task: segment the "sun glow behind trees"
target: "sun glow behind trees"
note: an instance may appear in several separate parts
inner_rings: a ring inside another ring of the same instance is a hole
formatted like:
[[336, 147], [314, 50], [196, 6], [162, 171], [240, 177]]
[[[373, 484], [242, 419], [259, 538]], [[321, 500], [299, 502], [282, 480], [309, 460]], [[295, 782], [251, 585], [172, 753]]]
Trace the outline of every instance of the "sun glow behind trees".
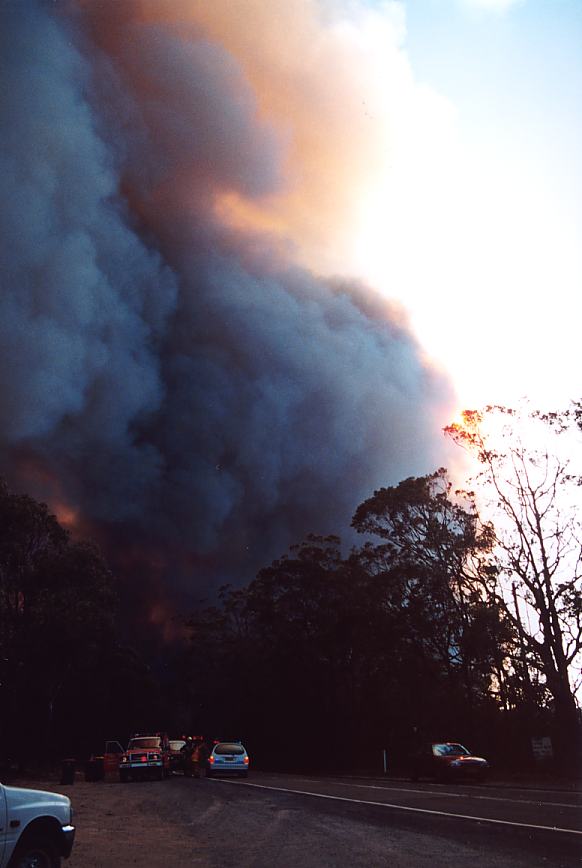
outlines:
[[466, 449], [478, 462], [474, 478], [482, 520], [492, 522], [495, 532], [495, 555], [499, 568], [495, 574], [485, 575], [481, 585], [486, 595], [500, 604], [520, 639], [523, 674], [527, 702], [532, 703], [531, 672], [539, 674], [552, 697], [557, 717], [566, 732], [575, 733], [578, 727], [574, 697], [582, 685], [582, 524], [579, 518], [579, 495], [582, 479], [580, 461], [580, 407], [576, 404], [566, 411], [545, 413], [529, 409], [524, 405], [517, 410], [496, 406], [486, 408], [483, 412], [466, 411], [461, 422], [449, 426], [446, 431], [453, 441]]

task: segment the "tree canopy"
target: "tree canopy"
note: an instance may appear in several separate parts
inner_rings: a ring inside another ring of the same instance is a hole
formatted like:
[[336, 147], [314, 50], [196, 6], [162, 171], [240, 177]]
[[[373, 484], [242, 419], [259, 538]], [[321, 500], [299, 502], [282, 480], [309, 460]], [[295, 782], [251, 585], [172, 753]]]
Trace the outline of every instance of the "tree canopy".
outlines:
[[97, 547], [89, 542], [73, 540], [45, 505], [26, 495], [12, 493], [4, 482], [0, 481], [0, 760], [18, 759], [22, 762], [101, 745], [106, 727], [135, 727], [135, 717], [147, 694], [150, 714], [156, 698], [145, 661], [120, 642], [116, 581]]

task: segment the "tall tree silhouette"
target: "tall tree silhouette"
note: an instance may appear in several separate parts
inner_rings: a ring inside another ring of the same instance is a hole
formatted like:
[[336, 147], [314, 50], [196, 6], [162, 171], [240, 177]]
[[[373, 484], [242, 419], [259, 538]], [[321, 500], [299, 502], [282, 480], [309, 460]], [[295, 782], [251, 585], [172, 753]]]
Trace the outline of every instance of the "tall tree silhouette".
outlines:
[[573, 411], [543, 413], [523, 407], [515, 409], [489, 405], [484, 411], [465, 411], [462, 422], [445, 428], [447, 435], [477, 458], [479, 468], [474, 480], [488, 515], [495, 523], [494, 544], [500, 563], [499, 572], [482, 576], [481, 586], [486, 597], [500, 608], [519, 636], [523, 648], [525, 668], [538, 669], [552, 697], [558, 731], [557, 745], [569, 763], [575, 750], [580, 761], [582, 735], [575, 696], [576, 676], [580, 674], [580, 654], [582, 650], [582, 523], [579, 518], [579, 489], [582, 479], [572, 457], [580, 444], [571, 442], [576, 417]]

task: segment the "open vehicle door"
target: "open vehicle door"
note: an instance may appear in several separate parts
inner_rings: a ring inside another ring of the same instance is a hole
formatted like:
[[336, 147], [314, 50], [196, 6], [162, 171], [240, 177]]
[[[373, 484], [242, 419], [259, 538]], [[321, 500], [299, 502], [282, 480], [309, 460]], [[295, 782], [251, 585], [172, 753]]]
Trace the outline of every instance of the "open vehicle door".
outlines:
[[105, 751], [103, 756], [104, 770], [104, 774], [107, 778], [108, 775], [118, 775], [120, 761], [125, 749], [116, 741], [106, 741], [105, 746]]

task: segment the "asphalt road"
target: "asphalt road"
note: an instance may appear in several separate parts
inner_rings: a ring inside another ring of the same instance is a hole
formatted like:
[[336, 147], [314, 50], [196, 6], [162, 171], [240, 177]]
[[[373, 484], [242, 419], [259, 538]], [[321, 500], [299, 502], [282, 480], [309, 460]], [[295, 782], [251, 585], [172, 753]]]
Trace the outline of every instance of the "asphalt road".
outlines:
[[248, 779], [187, 779], [179, 775], [163, 782], [77, 782], [72, 787], [45, 787], [67, 793], [74, 802], [77, 836], [69, 868], [126, 868], [137, 865], [149, 868], [181, 868], [186, 865], [213, 868], [433, 868], [548, 868], [582, 866], [582, 795], [575, 792], [409, 782], [258, 773], [252, 771]]
[[[243, 787], [259, 806], [266, 799], [275, 803], [279, 810], [302, 811], [314, 821], [339, 821], [335, 836], [341, 849], [334, 848], [334, 836], [326, 843], [332, 848], [328, 854], [315, 852], [304, 865], [370, 866], [375, 865], [415, 866], [472, 866], [477, 861], [480, 866], [582, 866], [582, 794], [557, 790], [538, 790], [472, 785], [449, 785], [309, 776], [303, 777], [255, 773], [247, 783], [226, 779], [209, 782], [224, 787]], [[300, 864], [282, 859], [281, 866]]]

